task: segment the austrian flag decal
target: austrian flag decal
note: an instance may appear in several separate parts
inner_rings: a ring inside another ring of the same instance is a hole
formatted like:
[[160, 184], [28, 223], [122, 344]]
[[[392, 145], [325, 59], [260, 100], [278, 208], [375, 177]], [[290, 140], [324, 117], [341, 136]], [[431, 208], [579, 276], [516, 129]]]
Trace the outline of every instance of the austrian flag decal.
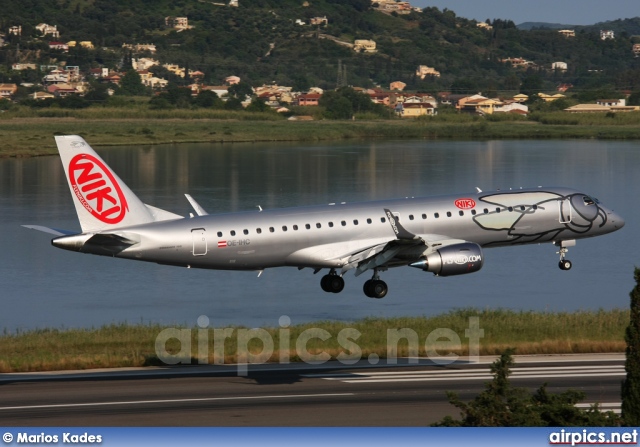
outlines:
[[217, 245], [219, 249], [220, 248], [226, 248], [227, 246], [227, 242], [225, 241], [218, 241]]
[[473, 209], [476, 205], [475, 201], [473, 199], [469, 198], [465, 198], [461, 199], [457, 199], [454, 203], [457, 208], [464, 210]]
[[117, 224], [123, 220], [128, 210], [126, 199], [114, 176], [101, 160], [89, 154], [78, 154], [69, 162], [68, 173], [70, 182], [73, 192], [84, 208], [100, 221], [109, 224]]

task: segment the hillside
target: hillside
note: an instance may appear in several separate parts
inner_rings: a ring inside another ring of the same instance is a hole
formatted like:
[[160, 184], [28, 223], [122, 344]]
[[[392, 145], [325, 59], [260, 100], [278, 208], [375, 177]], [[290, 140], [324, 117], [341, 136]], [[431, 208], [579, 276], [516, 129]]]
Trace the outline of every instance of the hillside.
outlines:
[[[9, 69], [14, 62], [46, 64], [61, 62], [85, 68], [105, 66], [115, 68], [123, 62], [123, 43], [154, 43], [157, 48], [156, 58], [163, 63], [174, 63], [204, 72], [206, 84], [219, 84], [228, 75], [236, 75], [254, 85], [276, 82], [302, 91], [313, 85], [325, 88], [335, 88], [339, 63], [346, 66], [348, 84], [360, 86], [387, 85], [392, 81], [400, 80], [408, 84], [408, 88], [429, 91], [515, 91], [526, 78], [534, 78], [541, 88], [552, 90], [558, 83], [571, 83], [578, 89], [640, 89], [640, 58], [634, 58], [631, 51], [634, 34], [640, 34], [640, 18], [610, 22], [608, 28], [617, 32], [615, 40], [600, 41], [598, 27], [576, 27], [576, 38], [566, 38], [551, 30], [520, 30], [510, 21], [495, 20], [492, 30], [479, 29], [475, 21], [457, 17], [453, 11], [430, 8], [404, 15], [386, 14], [372, 8], [369, 0], [242, 0], [237, 8], [202, 0], [26, 0], [21, 2], [7, 2], [0, 12], [0, 31], [6, 34], [7, 45], [0, 49], [0, 82], [15, 80], [17, 75]], [[51, 38], [39, 38], [35, 26], [42, 22], [57, 26], [61, 41], [91, 41], [97, 49], [73, 48], [66, 54], [48, 48]], [[356, 39], [373, 39], [378, 46], [375, 54], [361, 54], [322, 35], [350, 44]], [[165, 26], [165, 16], [187, 17], [194, 28], [178, 32]], [[506, 58], [525, 58], [541, 69], [518, 69], [499, 61]], [[441, 77], [416, 78], [415, 71], [419, 65], [429, 65], [441, 73]], [[559, 61], [568, 63], [567, 72], [551, 72], [551, 63]], [[328, 26], [308, 25], [312, 17], [327, 17]], [[22, 25], [22, 36], [9, 35], [8, 28], [17, 25]]]

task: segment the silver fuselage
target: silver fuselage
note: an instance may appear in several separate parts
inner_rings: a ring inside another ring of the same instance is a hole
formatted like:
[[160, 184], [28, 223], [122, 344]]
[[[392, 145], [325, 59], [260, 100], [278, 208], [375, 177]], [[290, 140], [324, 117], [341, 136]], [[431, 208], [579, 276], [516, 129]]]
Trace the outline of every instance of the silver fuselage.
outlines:
[[[66, 237], [54, 239], [54, 245], [68, 249], [129, 259], [196, 268], [242, 270], [261, 270], [267, 268], [285, 266], [320, 268], [342, 268], [352, 254], [394, 239], [395, 235], [384, 210], [391, 210], [406, 230], [429, 241], [459, 240], [473, 242], [484, 248], [523, 244], [566, 241], [597, 236], [617, 230], [624, 225], [623, 219], [586, 194], [567, 188], [536, 188], [421, 198], [411, 198], [358, 203], [337, 204], [210, 215], [137, 225], [106, 232], [130, 241], [126, 248], [109, 253], [78, 244], [72, 246], [64, 242]], [[405, 265], [420, 259], [424, 246], [401, 252], [387, 263], [388, 267]]]

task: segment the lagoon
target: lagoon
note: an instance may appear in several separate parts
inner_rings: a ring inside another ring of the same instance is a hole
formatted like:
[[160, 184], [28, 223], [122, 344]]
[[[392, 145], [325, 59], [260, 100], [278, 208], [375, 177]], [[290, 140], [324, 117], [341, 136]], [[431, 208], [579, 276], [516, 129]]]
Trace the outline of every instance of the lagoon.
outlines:
[[593, 195], [625, 217], [627, 225], [620, 232], [580, 242], [568, 252], [574, 266], [568, 273], [558, 270], [556, 248], [550, 244], [486, 250], [484, 267], [479, 273], [442, 279], [412, 268], [393, 269], [382, 274], [391, 291], [383, 300], [366, 299], [361, 289], [366, 275], [357, 278], [347, 272], [345, 290], [339, 294], [326, 294], [319, 288], [320, 274], [289, 268], [266, 270], [259, 279], [254, 272], [233, 272], [184, 269], [67, 252], [51, 247], [49, 235], [21, 228], [21, 223], [80, 230], [62, 167], [57, 157], [0, 160], [0, 328], [10, 331], [39, 328], [92, 327], [119, 322], [194, 325], [200, 315], [208, 316], [212, 325], [277, 326], [280, 317], [287, 314], [294, 324], [320, 320], [352, 320], [370, 316], [411, 316], [439, 314], [457, 308], [499, 308], [550, 311], [627, 307], [640, 250], [638, 193], [640, 189], [640, 142], [581, 140], [541, 141], [399, 141], [307, 143], [199, 144], [104, 148], [96, 150], [144, 202], [186, 216], [192, 211], [183, 194], [189, 193], [210, 213], [317, 204], [456, 193], [471, 194], [478, 187], [484, 190], [539, 186], [571, 186]]

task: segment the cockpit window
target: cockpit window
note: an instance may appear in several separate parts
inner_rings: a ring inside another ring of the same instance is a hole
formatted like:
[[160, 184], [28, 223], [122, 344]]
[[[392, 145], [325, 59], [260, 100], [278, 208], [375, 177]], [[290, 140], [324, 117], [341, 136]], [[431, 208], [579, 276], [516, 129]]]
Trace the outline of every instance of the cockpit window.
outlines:
[[583, 196], [583, 200], [585, 205], [589, 206], [594, 205], [597, 203], [599, 203], [599, 201], [598, 199], [587, 196]]

